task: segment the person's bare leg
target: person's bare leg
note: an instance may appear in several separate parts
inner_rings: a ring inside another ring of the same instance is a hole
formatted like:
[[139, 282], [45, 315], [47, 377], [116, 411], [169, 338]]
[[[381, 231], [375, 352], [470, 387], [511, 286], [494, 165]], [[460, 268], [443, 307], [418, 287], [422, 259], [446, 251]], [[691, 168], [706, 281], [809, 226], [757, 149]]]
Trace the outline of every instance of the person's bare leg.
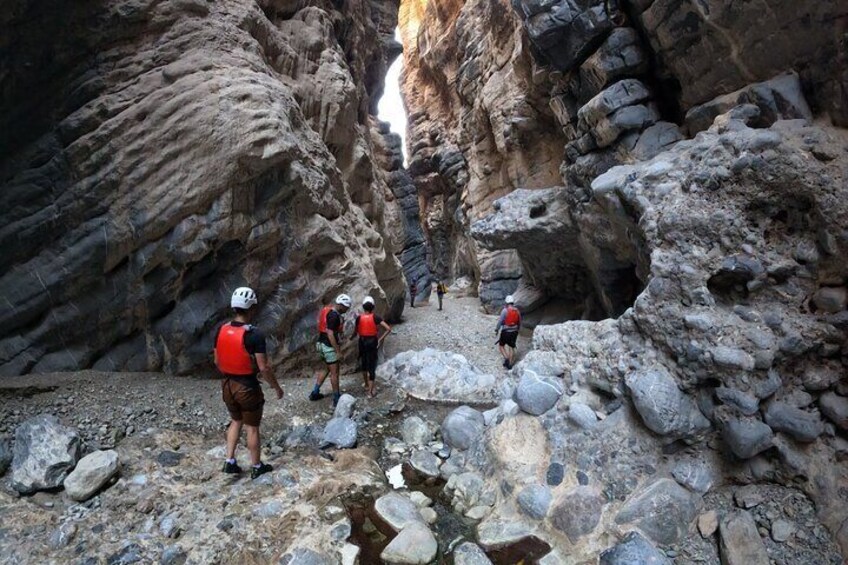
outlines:
[[508, 359], [508, 355], [507, 353], [504, 345], [499, 345], [499, 350], [501, 355], [503, 359]]
[[336, 394], [340, 393], [339, 380], [339, 363], [334, 364], [329, 366], [329, 370], [332, 389], [335, 395]]
[[368, 392], [369, 396], [373, 398], [376, 394], [375, 391], [376, 379], [374, 375], [372, 373], [369, 383], [368, 388]]
[[227, 446], [227, 459], [231, 460], [235, 458], [235, 452], [239, 438], [243, 422], [232, 420], [228, 428], [226, 436]]
[[515, 354], [515, 348], [511, 347], [507, 348], [508, 354], [508, 359], [510, 367], [514, 366]]
[[330, 370], [324, 369], [316, 371], [316, 376], [315, 381], [319, 388], [323, 385], [329, 373]]
[[246, 425], [247, 444], [251, 459], [251, 463], [255, 466], [259, 464], [261, 460], [260, 445], [260, 438], [259, 427]]

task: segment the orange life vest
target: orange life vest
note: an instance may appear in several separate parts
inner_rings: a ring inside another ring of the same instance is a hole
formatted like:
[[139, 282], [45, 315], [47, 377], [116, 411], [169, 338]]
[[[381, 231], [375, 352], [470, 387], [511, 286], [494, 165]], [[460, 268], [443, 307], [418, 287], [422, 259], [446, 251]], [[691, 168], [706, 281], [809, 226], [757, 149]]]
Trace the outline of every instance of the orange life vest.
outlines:
[[375, 320], [375, 315], [372, 313], [363, 313], [358, 317], [357, 333], [362, 337], [374, 337], [378, 336], [378, 327]]
[[504, 326], [509, 327], [517, 327], [520, 323], [520, 314], [518, 310], [514, 307], [508, 306], [506, 314], [504, 321]]
[[327, 317], [329, 313], [332, 308], [333, 307], [328, 305], [323, 307], [319, 313], [318, 318], [318, 328], [319, 334], [326, 334], [327, 328]]
[[244, 338], [249, 326], [234, 326], [228, 323], [220, 328], [216, 342], [217, 366], [222, 373], [229, 375], [251, 375], [255, 373], [252, 360], [244, 345]]

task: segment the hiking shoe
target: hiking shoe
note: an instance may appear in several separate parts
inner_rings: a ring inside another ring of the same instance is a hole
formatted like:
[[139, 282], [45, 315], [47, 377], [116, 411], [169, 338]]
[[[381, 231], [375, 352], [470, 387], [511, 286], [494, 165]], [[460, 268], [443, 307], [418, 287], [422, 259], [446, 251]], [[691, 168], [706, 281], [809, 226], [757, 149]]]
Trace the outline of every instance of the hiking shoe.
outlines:
[[309, 396], [309, 400], [312, 401], [317, 401], [322, 399], [326, 396], [323, 393], [319, 392], [311, 392]]
[[242, 473], [242, 469], [236, 462], [232, 463], [225, 461], [222, 471], [227, 474], [238, 474]]
[[255, 479], [264, 474], [272, 471], [274, 469], [271, 465], [264, 463], [260, 463], [259, 467], [253, 467], [251, 473], [251, 479]]
[[509, 368], [509, 361], [506, 359], [504, 359], [502, 364], [504, 368]]

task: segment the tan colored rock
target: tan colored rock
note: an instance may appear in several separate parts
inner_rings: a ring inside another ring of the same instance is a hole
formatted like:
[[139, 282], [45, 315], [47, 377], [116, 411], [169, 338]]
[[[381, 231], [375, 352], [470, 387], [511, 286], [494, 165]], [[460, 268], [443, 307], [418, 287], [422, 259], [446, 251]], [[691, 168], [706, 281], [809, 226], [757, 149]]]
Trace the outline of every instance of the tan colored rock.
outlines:
[[698, 519], [698, 528], [702, 537], [707, 538], [711, 537], [714, 534], [718, 527], [718, 516], [716, 510], [711, 510], [700, 515]]

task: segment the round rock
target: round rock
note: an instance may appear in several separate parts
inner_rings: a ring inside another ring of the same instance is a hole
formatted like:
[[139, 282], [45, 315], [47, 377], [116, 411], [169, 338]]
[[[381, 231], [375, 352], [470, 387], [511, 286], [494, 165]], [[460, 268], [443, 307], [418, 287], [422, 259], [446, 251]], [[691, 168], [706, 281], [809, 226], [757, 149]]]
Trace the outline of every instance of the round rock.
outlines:
[[481, 436], [484, 430], [485, 426], [483, 415], [478, 411], [468, 406], [460, 406], [451, 412], [444, 420], [441, 426], [441, 431], [444, 441], [452, 448], [464, 450], [469, 448], [477, 438]]
[[521, 410], [529, 414], [538, 416], [553, 408], [563, 393], [562, 385], [557, 379], [550, 377], [542, 377], [531, 371], [526, 371], [520, 380], [515, 392], [515, 401]]

